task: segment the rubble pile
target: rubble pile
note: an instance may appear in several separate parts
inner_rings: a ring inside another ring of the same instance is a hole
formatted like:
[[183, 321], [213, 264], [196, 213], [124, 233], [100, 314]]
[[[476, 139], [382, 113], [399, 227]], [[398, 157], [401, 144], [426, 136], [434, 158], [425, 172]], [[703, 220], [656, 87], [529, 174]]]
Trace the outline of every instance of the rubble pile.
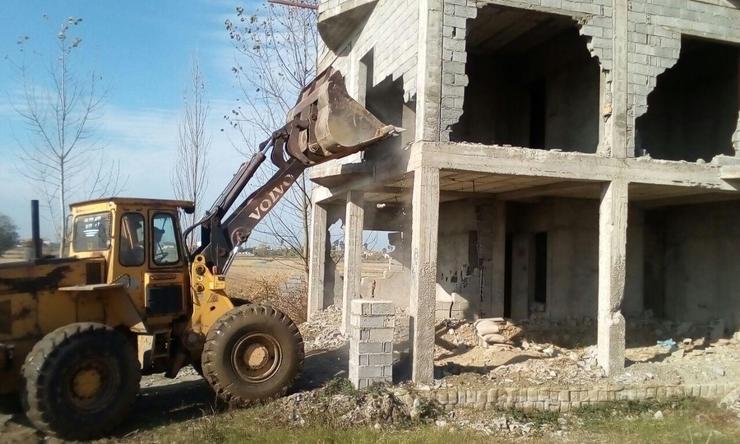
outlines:
[[723, 408], [725, 408], [737, 414], [738, 418], [740, 418], [740, 388], [734, 390], [728, 394], [720, 401], [718, 405]]
[[448, 319], [439, 323], [436, 328], [437, 338], [444, 348], [452, 346], [456, 348], [462, 348], [467, 349], [478, 345], [478, 339], [473, 325], [466, 321], [454, 319]]
[[[303, 338], [305, 350], [307, 352], [315, 350], [330, 350], [338, 348], [345, 344], [349, 338], [342, 334], [341, 330], [342, 326], [342, 316], [341, 307], [332, 305], [318, 312], [312, 316], [312, 319], [303, 323], [298, 326]], [[408, 313], [406, 309], [395, 307], [394, 328], [394, 342], [398, 343], [408, 340]]]
[[[579, 352], [567, 351], [557, 349], [556, 356], [548, 355], [540, 351], [540, 356], [534, 356], [520, 362], [496, 366], [485, 375], [488, 380], [495, 385], [512, 385], [525, 386], [548, 385], [580, 385], [598, 382], [604, 377], [603, 370], [595, 364], [595, 350], [588, 349]], [[548, 345], [544, 350], [556, 350], [553, 345]]]
[[276, 420], [290, 426], [302, 426], [316, 421], [327, 422], [338, 429], [362, 425], [378, 427], [385, 426], [407, 426], [415, 422], [432, 422], [442, 411], [434, 402], [417, 399], [409, 404], [405, 403], [390, 387], [377, 386], [365, 391], [356, 391], [346, 379], [335, 379], [324, 387], [313, 391], [297, 393], [276, 401], [278, 408], [274, 409], [278, 416]]
[[539, 385], [558, 386], [587, 385], [598, 383], [637, 384], [689, 384], [740, 381], [740, 332], [729, 337], [723, 322], [719, 321], [703, 324], [679, 323], [648, 318], [633, 322], [632, 327], [628, 332], [627, 365], [624, 373], [607, 378], [597, 362], [597, 351], [590, 330], [595, 330], [595, 323], [587, 319], [557, 322], [538, 318], [515, 324], [502, 318], [481, 319], [473, 323], [456, 320], [447, 320], [438, 324], [438, 338], [434, 361], [441, 371], [438, 375], [450, 384], [535, 386]]
[[312, 316], [312, 319], [301, 324], [298, 327], [304, 341], [304, 347], [306, 352], [321, 349], [332, 349], [337, 348], [344, 344], [346, 340], [345, 336], [341, 332], [342, 315], [341, 308], [332, 305], [323, 310], [318, 312]]
[[322, 388], [311, 391], [297, 393], [273, 402], [275, 415], [269, 420], [291, 427], [298, 427], [321, 423], [340, 429], [359, 426], [369, 426], [379, 429], [389, 427], [408, 427], [415, 424], [433, 424], [440, 428], [455, 430], [471, 430], [491, 436], [523, 437], [538, 436], [548, 433], [560, 434], [567, 429], [564, 418], [546, 422], [534, 420], [516, 412], [486, 412], [470, 409], [444, 411], [437, 402], [428, 400], [423, 397], [411, 396], [407, 388], [395, 389], [388, 386], [376, 386], [369, 390], [356, 391], [346, 379], [334, 379]]
[[565, 417], [554, 418], [550, 421], [534, 420], [523, 415], [516, 415], [509, 413], [467, 410], [452, 410], [443, 418], [437, 419], [435, 423], [437, 427], [461, 430], [472, 430], [490, 436], [500, 436], [508, 438], [515, 437], [537, 437], [550, 435], [561, 436], [569, 430], [569, 418]]

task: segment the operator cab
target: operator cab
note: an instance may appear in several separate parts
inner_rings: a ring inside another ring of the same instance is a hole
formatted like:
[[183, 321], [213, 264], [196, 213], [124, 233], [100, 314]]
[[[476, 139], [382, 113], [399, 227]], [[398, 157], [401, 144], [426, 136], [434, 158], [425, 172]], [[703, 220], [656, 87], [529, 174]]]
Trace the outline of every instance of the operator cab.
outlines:
[[108, 198], [72, 204], [71, 239], [69, 251], [70, 256], [80, 258], [105, 257], [105, 264], [100, 272], [100, 282], [122, 287], [127, 293], [136, 308], [147, 320], [145, 330], [168, 324], [175, 317], [186, 313], [188, 305], [185, 298], [189, 294], [188, 265], [188, 253], [182, 238], [178, 211], [182, 210], [187, 213], [193, 213], [193, 203], [188, 201], [128, 198]]
[[144, 266], [160, 267], [176, 265], [186, 259], [180, 236], [178, 208], [189, 214], [193, 213], [193, 204], [189, 201], [129, 198], [108, 198], [75, 203], [71, 205], [72, 228], [70, 248], [70, 256], [84, 257], [105, 256], [109, 259], [116, 258], [118, 263], [123, 267]]

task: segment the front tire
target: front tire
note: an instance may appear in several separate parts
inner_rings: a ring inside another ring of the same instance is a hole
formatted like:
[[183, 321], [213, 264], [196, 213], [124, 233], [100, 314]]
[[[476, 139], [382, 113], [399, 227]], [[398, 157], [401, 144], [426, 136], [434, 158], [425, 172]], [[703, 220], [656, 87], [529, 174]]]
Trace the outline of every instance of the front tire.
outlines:
[[269, 306], [253, 305], [249, 304], [234, 308], [218, 319], [208, 332], [201, 359], [204, 376], [220, 398], [232, 405], [244, 406], [273, 399], [284, 395], [297, 378], [302, 368], [304, 356], [304, 347], [302, 338], [295, 324], [283, 313]]
[[127, 416], [135, 401], [139, 389], [140, 375], [139, 365], [134, 348], [123, 334], [105, 325], [94, 323], [75, 323], [60, 328], [48, 334], [34, 346], [24, 363], [22, 373], [25, 382], [21, 395], [21, 400], [29, 420], [41, 431], [66, 439], [81, 440], [93, 439], [108, 434]]

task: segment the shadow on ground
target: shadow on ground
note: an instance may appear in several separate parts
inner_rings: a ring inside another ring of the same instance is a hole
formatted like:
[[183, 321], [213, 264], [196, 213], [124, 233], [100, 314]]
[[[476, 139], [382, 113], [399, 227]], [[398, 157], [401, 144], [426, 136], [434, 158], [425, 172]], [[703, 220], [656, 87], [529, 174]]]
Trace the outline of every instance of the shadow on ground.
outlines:
[[[181, 422], [225, 411], [230, 407], [218, 401], [206, 380], [196, 379], [162, 385], [152, 385], [141, 389], [134, 408], [130, 416], [116, 432], [115, 436], [120, 438], [169, 424]], [[334, 350], [319, 350], [308, 353], [304, 362], [304, 370], [291, 392], [309, 390], [320, 387], [333, 378], [347, 376], [348, 345]], [[44, 437], [39, 433], [35, 432], [26, 418], [16, 397], [0, 397], [0, 442], [44, 442]]]

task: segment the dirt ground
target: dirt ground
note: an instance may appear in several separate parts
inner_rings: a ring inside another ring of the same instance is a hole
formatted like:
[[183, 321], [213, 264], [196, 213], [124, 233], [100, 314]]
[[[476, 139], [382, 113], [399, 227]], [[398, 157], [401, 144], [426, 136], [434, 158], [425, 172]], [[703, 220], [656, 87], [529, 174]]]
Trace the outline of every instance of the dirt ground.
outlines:
[[[740, 381], [740, 334], [717, 339], [716, 326], [673, 323], [648, 319], [628, 320], [627, 368], [623, 375], [606, 379], [595, 361], [595, 323], [589, 319], [552, 322], [540, 319], [516, 324], [507, 321], [501, 332], [509, 343], [483, 347], [472, 323], [454, 320], [438, 322], [435, 352], [435, 386], [476, 386], [591, 385], [599, 383], [638, 383], [685, 384]], [[225, 410], [208, 386], [191, 368], [187, 366], [174, 381], [159, 375], [143, 377], [141, 391], [133, 414], [119, 430], [113, 440], [134, 440], [170, 425], [190, 422]], [[329, 307], [309, 322], [299, 325], [307, 351], [304, 370], [293, 391], [292, 400], [347, 375], [348, 344], [340, 331], [341, 313], [337, 307]], [[281, 261], [252, 258], [239, 258], [229, 275], [229, 285], [235, 290], [247, 293], [255, 291], [249, 285], [278, 276], [283, 283], [300, 273], [297, 260], [288, 265]], [[0, 399], [0, 442], [39, 442], [49, 441], [33, 430], [21, 412], [16, 399]], [[394, 360], [394, 383], [405, 383], [409, 376], [408, 335], [408, 316], [405, 310], [397, 309]], [[483, 419], [460, 413], [458, 417], [442, 419], [441, 427], [459, 422], [477, 427]], [[488, 428], [519, 429], [527, 422], [498, 418], [496, 425], [484, 420]], [[657, 345], [667, 339], [673, 339], [675, 344]]]
[[[585, 385], [608, 382], [637, 383], [654, 381], [662, 383], [706, 383], [712, 381], [740, 381], [740, 342], [737, 337], [710, 341], [699, 338], [677, 344], [674, 350], [658, 345], [632, 345], [627, 349], [628, 365], [625, 374], [615, 378], [605, 378], [596, 365], [593, 346], [565, 347], [540, 340], [546, 337], [543, 325], [507, 325], [503, 332], [511, 339], [511, 345], [482, 347], [471, 323], [447, 319], [437, 325], [436, 369], [437, 375], [436, 386], [523, 385]], [[184, 423], [225, 410], [208, 386], [189, 366], [181, 372], [177, 379], [170, 380], [158, 375], [142, 378], [142, 389], [133, 414], [116, 434], [113, 440], [133, 440], [173, 424]], [[347, 342], [339, 331], [341, 312], [335, 307], [331, 307], [300, 326], [305, 342], [307, 355], [303, 372], [291, 396], [285, 401], [290, 409], [296, 409], [296, 401], [302, 406], [315, 390], [338, 378], [346, 377], [348, 350]], [[439, 419], [439, 427], [456, 426], [491, 433], [492, 429], [526, 436], [531, 431], [557, 431], [559, 426], [545, 426], [542, 430], [519, 418], [504, 415], [494, 421], [464, 412]], [[41, 442], [45, 439], [30, 427], [15, 403], [7, 400], [0, 412], [1, 442]], [[397, 314], [394, 377], [398, 383], [409, 376], [404, 369], [408, 366], [406, 314], [400, 309]], [[388, 399], [350, 408], [352, 415], [369, 414], [365, 411], [373, 406], [388, 406]], [[567, 334], [562, 326], [555, 326], [559, 332], [549, 337], [566, 334], [576, 337], [579, 327]], [[638, 343], [652, 338], [644, 337]]]
[[[438, 326], [438, 335], [435, 357], [437, 366], [444, 383], [452, 385], [467, 385], [530, 386], [543, 385], [558, 386], [591, 385], [597, 383], [636, 384], [702, 384], [740, 381], [740, 335], [712, 340], [704, 336], [698, 338], [675, 336], [681, 338], [674, 346], [658, 345], [655, 339], [656, 325], [645, 324], [627, 333], [632, 338], [626, 350], [627, 365], [624, 374], [607, 378], [596, 362], [596, 347], [592, 345], [561, 346], [548, 339], [541, 326], [507, 324], [507, 333], [511, 340], [511, 345], [499, 344], [483, 347], [471, 324], [466, 322], [446, 321]], [[569, 330], [565, 325], [549, 325], [555, 332], [551, 337], [562, 335], [578, 336], [579, 327]]]

